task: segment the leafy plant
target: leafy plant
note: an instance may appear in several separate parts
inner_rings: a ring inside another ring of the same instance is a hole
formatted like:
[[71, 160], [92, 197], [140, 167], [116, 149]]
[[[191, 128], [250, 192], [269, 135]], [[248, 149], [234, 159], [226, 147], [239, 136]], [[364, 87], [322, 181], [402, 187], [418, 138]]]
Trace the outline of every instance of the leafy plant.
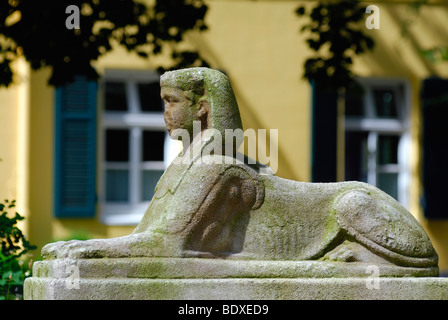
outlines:
[[8, 209], [15, 208], [15, 201], [4, 200], [4, 203], [0, 203], [0, 237], [1, 241], [0, 262], [0, 300], [11, 299], [18, 299], [22, 298], [23, 292], [23, 283], [26, 277], [31, 276], [31, 269], [32, 261], [28, 258], [23, 259], [29, 251], [36, 249], [36, 246], [30, 244], [21, 230], [16, 226], [17, 222], [24, 219], [20, 214], [16, 212], [13, 218], [8, 217]]
[[[10, 0], [0, 2], [0, 86], [8, 86], [13, 82], [14, 71], [10, 64], [19, 57], [24, 57], [30, 64], [33, 71], [48, 66], [53, 67], [49, 83], [56, 86], [71, 82], [76, 75], [82, 75], [95, 81], [99, 76], [92, 63], [118, 46], [135, 53], [142, 58], [149, 58], [166, 50], [172, 53], [175, 63], [199, 66], [205, 63], [197, 52], [185, 51], [176, 45], [184, 39], [184, 34], [191, 30], [200, 31], [208, 30], [204, 18], [208, 8], [204, 0], [160, 0], [150, 1], [128, 0], [73, 0], [43, 1]], [[67, 7], [74, 5], [79, 8], [79, 29], [68, 29], [65, 22], [69, 16], [66, 12]]]
[[353, 84], [354, 80], [354, 76], [351, 69], [354, 57], [374, 48], [374, 41], [362, 31], [364, 27], [360, 22], [365, 19], [365, 6], [361, 5], [360, 0], [342, 0], [337, 2], [329, 1], [319, 1], [316, 6], [309, 11], [303, 6], [299, 7], [296, 12], [300, 16], [308, 16], [311, 21], [302, 27], [301, 32], [307, 31], [311, 34], [307, 40], [308, 46], [317, 54], [312, 58], [306, 59], [304, 77], [311, 81], [315, 81], [327, 88], [335, 90], [341, 88], [345, 88]]

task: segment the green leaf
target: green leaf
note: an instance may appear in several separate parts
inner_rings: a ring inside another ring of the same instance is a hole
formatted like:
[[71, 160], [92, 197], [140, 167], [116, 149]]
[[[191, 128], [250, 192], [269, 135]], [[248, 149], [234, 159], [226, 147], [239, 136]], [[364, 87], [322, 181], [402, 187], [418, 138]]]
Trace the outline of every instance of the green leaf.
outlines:
[[22, 285], [23, 283], [23, 275], [22, 271], [18, 271], [14, 272], [11, 281], [12, 279], [13, 284], [18, 285]]
[[12, 279], [13, 275], [13, 272], [12, 271], [8, 271], [4, 273], [3, 272], [2, 279], [8, 281], [11, 279]]

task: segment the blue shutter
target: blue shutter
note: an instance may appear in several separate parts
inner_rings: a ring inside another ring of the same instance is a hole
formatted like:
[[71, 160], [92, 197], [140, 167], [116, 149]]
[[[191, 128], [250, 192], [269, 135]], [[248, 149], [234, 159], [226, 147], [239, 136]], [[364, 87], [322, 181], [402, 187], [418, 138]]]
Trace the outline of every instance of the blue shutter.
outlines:
[[423, 157], [422, 175], [423, 193], [421, 201], [424, 214], [427, 218], [438, 219], [448, 219], [448, 211], [446, 205], [446, 181], [448, 181], [448, 128], [447, 124], [448, 114], [448, 79], [430, 78], [423, 81], [422, 104], [422, 114], [423, 132], [422, 137]]
[[333, 90], [327, 89], [318, 83], [313, 81], [312, 84], [312, 163], [312, 182], [333, 182], [337, 180], [337, 93]]
[[54, 208], [55, 216], [60, 218], [67, 217], [94, 217], [96, 201], [96, 141], [97, 85], [96, 81], [88, 81], [82, 77], [76, 77], [74, 82], [56, 88], [55, 107], [55, 192]]

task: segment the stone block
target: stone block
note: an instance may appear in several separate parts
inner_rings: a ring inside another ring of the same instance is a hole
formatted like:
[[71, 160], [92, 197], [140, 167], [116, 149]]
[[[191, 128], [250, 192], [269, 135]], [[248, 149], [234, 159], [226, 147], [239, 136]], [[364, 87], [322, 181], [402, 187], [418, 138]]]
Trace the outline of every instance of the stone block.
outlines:
[[83, 260], [63, 259], [36, 262], [33, 269], [33, 278], [28, 278], [25, 282], [25, 299], [44, 300], [135, 300], [235, 300], [358, 300], [363, 299], [374, 300], [431, 300], [448, 299], [448, 278], [431, 277], [425, 276], [424, 270], [418, 270], [418, 277], [414, 268], [400, 268], [398, 277], [396, 267], [379, 266], [363, 263], [355, 263], [311, 261], [250, 261], [192, 258], [136, 258], [132, 259], [87, 259]]

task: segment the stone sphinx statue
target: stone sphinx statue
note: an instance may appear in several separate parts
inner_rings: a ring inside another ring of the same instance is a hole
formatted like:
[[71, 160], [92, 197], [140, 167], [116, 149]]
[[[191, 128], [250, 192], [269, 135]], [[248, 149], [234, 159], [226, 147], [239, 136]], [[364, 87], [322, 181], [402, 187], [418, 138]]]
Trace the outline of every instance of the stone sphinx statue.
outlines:
[[[42, 251], [44, 259], [136, 258], [141, 257], [214, 259], [215, 263], [229, 261], [291, 261], [313, 261], [314, 265], [336, 263], [344, 273], [354, 277], [364, 272], [353, 267], [362, 264], [376, 264], [390, 276], [406, 275], [429, 276], [438, 275], [438, 257], [426, 233], [410, 213], [392, 197], [369, 184], [358, 182], [324, 183], [308, 183], [284, 179], [269, 173], [266, 166], [242, 156], [237, 151], [239, 145], [233, 145], [232, 154], [219, 153], [229, 141], [217, 139], [217, 132], [224, 138], [226, 129], [242, 129], [238, 106], [228, 79], [222, 72], [206, 68], [193, 68], [167, 72], [161, 78], [161, 95], [165, 104], [165, 122], [172, 138], [177, 138], [179, 129], [187, 132], [190, 139], [184, 142], [184, 149], [167, 169], [157, 184], [154, 196], [141, 221], [132, 234], [120, 238], [61, 242], [46, 245]], [[194, 132], [195, 122], [199, 127], [199, 134]]]

